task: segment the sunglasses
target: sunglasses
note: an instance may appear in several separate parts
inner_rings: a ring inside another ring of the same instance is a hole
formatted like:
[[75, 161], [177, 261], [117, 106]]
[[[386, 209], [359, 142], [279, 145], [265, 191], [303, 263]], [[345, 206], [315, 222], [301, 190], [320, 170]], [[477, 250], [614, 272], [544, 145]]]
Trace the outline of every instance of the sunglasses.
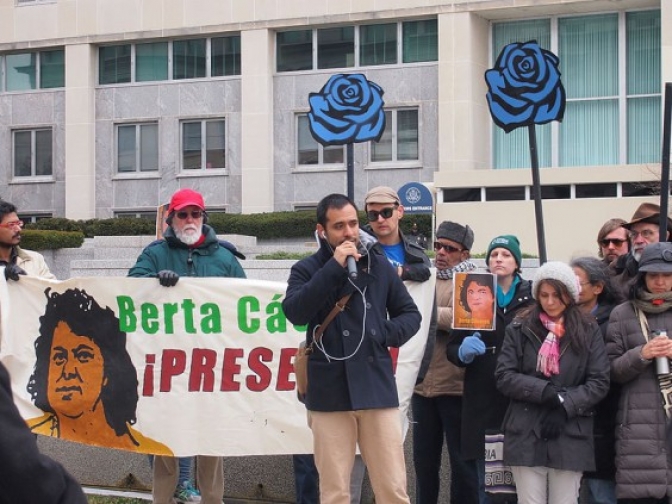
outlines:
[[612, 239], [605, 238], [600, 242], [603, 247], [607, 247], [611, 244], [612, 244], [616, 247], [620, 247], [621, 245], [627, 241], [628, 240], [611, 238]]
[[367, 217], [370, 222], [378, 221], [379, 216], [383, 216], [383, 219], [388, 219], [392, 216], [395, 209], [394, 207], [386, 207], [379, 211], [371, 210], [366, 213]]
[[435, 242], [434, 243], [434, 250], [437, 252], [443, 249], [445, 252], [450, 253], [460, 252], [464, 250], [465, 249], [460, 249], [452, 246], [443, 244], [437, 241]]
[[5, 228], [14, 228], [18, 227], [19, 228], [23, 228], [24, 224], [24, 222], [20, 220], [16, 221], [15, 221], [4, 223], [5, 224], [0, 224], [0, 227]]
[[182, 211], [176, 212], [176, 215], [179, 219], [184, 220], [191, 216], [192, 219], [199, 219], [203, 216], [203, 212], [199, 210], [195, 210], [190, 212], [184, 211]]

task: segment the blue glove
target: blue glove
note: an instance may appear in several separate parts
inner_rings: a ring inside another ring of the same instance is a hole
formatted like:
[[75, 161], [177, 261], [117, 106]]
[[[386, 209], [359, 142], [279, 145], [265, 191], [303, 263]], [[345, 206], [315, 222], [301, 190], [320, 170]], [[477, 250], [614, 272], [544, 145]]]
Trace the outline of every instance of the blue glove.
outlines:
[[157, 277], [161, 286], [167, 287], [171, 287], [176, 285], [179, 279], [179, 275], [175, 272], [171, 270], [162, 270], [158, 272]]
[[458, 356], [463, 363], [468, 364], [472, 362], [476, 356], [482, 355], [485, 353], [486, 347], [482, 340], [479, 332], [475, 332], [472, 336], [465, 337], [458, 350]]

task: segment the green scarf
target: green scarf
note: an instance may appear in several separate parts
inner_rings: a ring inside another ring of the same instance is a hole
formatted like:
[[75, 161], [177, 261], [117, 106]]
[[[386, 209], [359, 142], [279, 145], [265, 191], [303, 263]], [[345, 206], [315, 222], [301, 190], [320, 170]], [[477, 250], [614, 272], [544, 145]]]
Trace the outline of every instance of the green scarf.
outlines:
[[664, 312], [671, 308], [672, 308], [672, 291], [663, 293], [654, 294], [647, 291], [645, 289], [639, 288], [636, 293], [635, 299], [632, 300], [633, 304], [645, 313], [659, 314]]

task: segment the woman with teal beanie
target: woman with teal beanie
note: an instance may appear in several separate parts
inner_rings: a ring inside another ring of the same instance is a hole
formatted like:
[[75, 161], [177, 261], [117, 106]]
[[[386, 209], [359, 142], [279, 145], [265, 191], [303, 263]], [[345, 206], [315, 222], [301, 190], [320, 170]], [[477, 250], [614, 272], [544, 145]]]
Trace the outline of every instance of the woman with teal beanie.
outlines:
[[447, 350], [448, 359], [455, 364], [465, 368], [462, 420], [462, 455], [465, 460], [473, 460], [477, 462], [481, 492], [481, 504], [486, 504], [490, 502], [484, 488], [485, 469], [484, 448], [485, 430], [495, 430], [499, 431], [508, 405], [508, 399], [497, 390], [494, 373], [498, 357], [504, 338], [506, 326], [511, 322], [519, 311], [533, 303], [531, 283], [520, 276], [522, 257], [519, 239], [512, 235], [502, 235], [493, 239], [488, 246], [485, 259], [488, 270], [497, 276], [497, 304], [495, 329], [491, 331], [453, 330]]

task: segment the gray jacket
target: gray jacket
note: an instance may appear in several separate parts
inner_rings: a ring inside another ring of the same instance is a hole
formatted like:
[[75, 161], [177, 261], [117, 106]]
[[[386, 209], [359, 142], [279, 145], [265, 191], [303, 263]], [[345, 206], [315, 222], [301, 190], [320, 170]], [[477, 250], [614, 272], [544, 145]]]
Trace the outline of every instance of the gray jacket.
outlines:
[[[583, 352], [574, 351], [565, 337], [560, 341], [560, 373], [549, 378], [536, 371], [537, 354], [547, 333], [537, 334], [527, 327], [523, 327], [520, 320], [515, 320], [507, 328], [504, 342], [499, 356], [495, 373], [498, 389], [511, 399], [503, 424], [504, 438], [504, 462], [510, 466], [546, 467], [577, 472], [594, 469], [593, 430], [594, 407], [609, 391], [609, 366], [602, 335], [596, 323], [588, 330], [590, 337]], [[559, 388], [565, 410], [568, 417], [563, 431], [557, 439], [545, 439], [540, 436], [541, 424], [550, 408], [541, 402], [542, 392], [549, 383]]]
[[[653, 362], [641, 360], [641, 348], [646, 342], [639, 320], [630, 302], [625, 302], [612, 311], [607, 332], [607, 350], [611, 365], [611, 378], [622, 385], [616, 424], [616, 467], [617, 495], [619, 499], [661, 498], [672, 495], [672, 463], [666, 443], [666, 420], [661, 401], [661, 393]], [[666, 329], [672, 336], [672, 309], [660, 314], [648, 314], [649, 329]]]

